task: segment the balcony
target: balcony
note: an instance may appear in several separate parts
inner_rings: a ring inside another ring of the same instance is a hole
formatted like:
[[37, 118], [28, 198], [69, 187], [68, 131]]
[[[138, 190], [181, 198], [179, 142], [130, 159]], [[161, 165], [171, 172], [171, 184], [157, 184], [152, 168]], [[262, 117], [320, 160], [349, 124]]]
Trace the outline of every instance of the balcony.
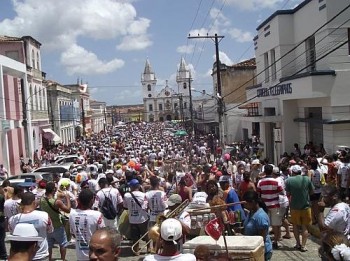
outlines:
[[33, 78], [41, 80], [44, 80], [46, 76], [46, 73], [41, 71], [37, 69], [35, 69], [29, 66], [27, 66], [27, 70], [28, 72]]

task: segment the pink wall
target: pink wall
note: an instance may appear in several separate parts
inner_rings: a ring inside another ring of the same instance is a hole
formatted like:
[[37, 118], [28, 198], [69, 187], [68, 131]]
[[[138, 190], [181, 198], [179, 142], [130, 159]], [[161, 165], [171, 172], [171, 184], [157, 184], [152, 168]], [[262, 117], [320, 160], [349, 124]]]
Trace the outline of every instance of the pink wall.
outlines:
[[0, 54], [6, 56], [6, 52], [11, 51], [18, 51], [18, 55], [19, 57], [18, 61], [24, 63], [25, 63], [24, 58], [24, 43], [22, 42], [1, 42], [0, 47]]
[[[22, 117], [22, 109], [20, 85], [17, 78], [10, 75], [3, 75], [4, 87], [4, 99], [6, 115], [6, 119], [9, 120], [21, 121]], [[22, 127], [13, 129], [7, 131], [8, 145], [8, 154], [9, 163], [8, 170], [11, 175], [15, 175], [20, 173], [20, 155], [25, 153], [24, 136], [24, 131]], [[4, 158], [0, 150], [0, 162], [2, 162]]]

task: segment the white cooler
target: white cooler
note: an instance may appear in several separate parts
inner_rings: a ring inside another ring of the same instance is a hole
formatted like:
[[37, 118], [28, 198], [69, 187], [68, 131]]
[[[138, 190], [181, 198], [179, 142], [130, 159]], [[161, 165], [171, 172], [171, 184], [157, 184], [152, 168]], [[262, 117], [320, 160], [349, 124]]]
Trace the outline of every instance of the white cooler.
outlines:
[[[229, 255], [234, 259], [239, 260], [239, 259], [259, 261], [264, 261], [264, 244], [262, 236], [226, 236], [226, 240], [228, 248]], [[209, 247], [211, 254], [222, 254], [226, 253], [226, 251], [223, 237], [221, 236], [217, 242], [212, 237], [208, 236], [198, 236], [193, 239], [188, 241], [183, 245], [183, 249], [184, 253], [194, 253], [195, 248], [199, 245], [205, 245]]]

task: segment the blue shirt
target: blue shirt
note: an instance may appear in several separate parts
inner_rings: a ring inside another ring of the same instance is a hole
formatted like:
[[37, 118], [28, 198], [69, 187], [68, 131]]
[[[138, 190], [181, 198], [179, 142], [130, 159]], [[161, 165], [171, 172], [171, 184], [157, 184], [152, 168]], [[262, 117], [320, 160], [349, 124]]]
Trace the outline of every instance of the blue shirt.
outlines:
[[[230, 189], [227, 196], [226, 201], [227, 204], [231, 203], [240, 202], [239, 198], [237, 194], [234, 189]], [[246, 219], [245, 213], [240, 203], [235, 205], [229, 206], [227, 210], [230, 211], [240, 211], [242, 221]]]
[[261, 208], [260, 208], [251, 216], [250, 217], [250, 213], [244, 223], [244, 235], [252, 236], [256, 236], [260, 235], [259, 232], [261, 230], [265, 230], [267, 235], [264, 243], [265, 245], [265, 254], [271, 252], [272, 252], [272, 243], [268, 232], [270, 224], [269, 223], [269, 218], [266, 212]]

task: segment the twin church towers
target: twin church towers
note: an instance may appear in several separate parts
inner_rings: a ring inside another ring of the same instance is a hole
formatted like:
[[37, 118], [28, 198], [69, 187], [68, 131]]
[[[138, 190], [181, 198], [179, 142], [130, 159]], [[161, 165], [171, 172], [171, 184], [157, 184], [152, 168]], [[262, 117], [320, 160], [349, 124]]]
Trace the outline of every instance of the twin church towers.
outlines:
[[149, 122], [158, 121], [184, 120], [190, 118], [190, 89], [191, 73], [186, 64], [184, 58], [181, 58], [180, 64], [176, 76], [177, 88], [170, 88], [167, 80], [164, 88], [157, 92], [157, 79], [148, 58], [146, 61], [144, 71], [141, 76], [141, 80], [143, 92], [144, 116], [145, 121]]

